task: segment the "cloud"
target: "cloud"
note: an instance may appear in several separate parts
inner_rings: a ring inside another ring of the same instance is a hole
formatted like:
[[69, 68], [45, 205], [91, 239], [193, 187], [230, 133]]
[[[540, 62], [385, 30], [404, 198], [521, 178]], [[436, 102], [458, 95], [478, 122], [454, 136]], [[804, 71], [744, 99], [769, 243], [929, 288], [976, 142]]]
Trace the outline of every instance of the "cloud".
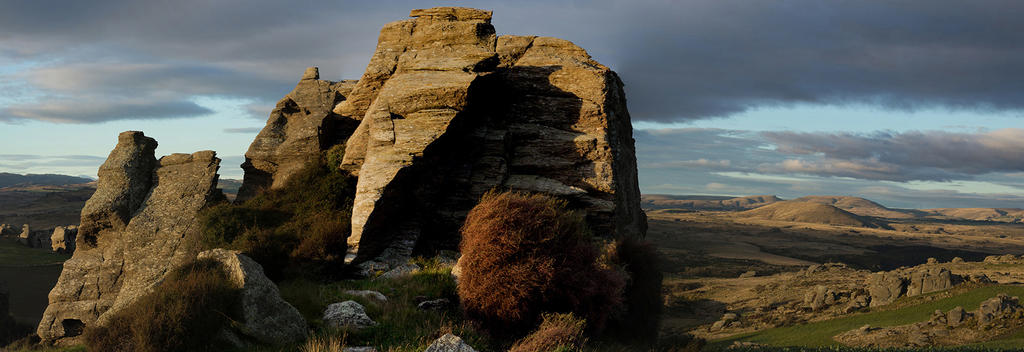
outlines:
[[225, 134], [226, 133], [257, 133], [261, 131], [263, 127], [250, 127], [248, 128], [228, 128], [224, 129]]
[[[873, 105], [902, 110], [942, 108], [1003, 112], [1024, 110], [1024, 81], [1014, 79], [1024, 68], [1024, 3], [1013, 1], [971, 2], [948, 0], [924, 0], [896, 2], [795, 0], [786, 2], [726, 0], [662, 1], [527, 1], [512, 3], [490, 0], [452, 3], [495, 10], [494, 22], [499, 33], [556, 36], [573, 41], [618, 72], [626, 84], [632, 115], [635, 120], [665, 121], [720, 117], [762, 107], [798, 104]], [[29, 62], [40, 64], [28, 71], [35, 98], [63, 93], [73, 97], [97, 89], [96, 96], [118, 101], [138, 95], [159, 104], [188, 101], [191, 96], [230, 94], [269, 105], [291, 88], [305, 67], [317, 65], [326, 79], [359, 78], [373, 50], [381, 25], [406, 18], [407, 10], [424, 6], [412, 1], [366, 2], [313, 1], [293, 2], [239, 0], [152, 2], [121, 0], [90, 2], [44, 0], [0, 2], [0, 67]], [[63, 103], [40, 99], [35, 102], [67, 108], [87, 100], [72, 98]], [[37, 114], [11, 115], [6, 118], [40, 118]], [[56, 115], [44, 119], [70, 121], [68, 116]], [[94, 123], [96, 115], [73, 120]], [[21, 104], [7, 110], [26, 110]], [[179, 116], [181, 112], [156, 116]]]
[[762, 136], [775, 145], [779, 153], [801, 156], [805, 158], [791, 158], [774, 164], [760, 167], [761, 171], [787, 172], [893, 181], [928, 180], [945, 181], [959, 179], [970, 179], [974, 176], [997, 172], [1024, 172], [1024, 129], [1010, 128], [978, 133], [955, 133], [939, 131], [914, 131], [902, 133], [882, 132], [871, 134], [827, 133], [763, 132]]

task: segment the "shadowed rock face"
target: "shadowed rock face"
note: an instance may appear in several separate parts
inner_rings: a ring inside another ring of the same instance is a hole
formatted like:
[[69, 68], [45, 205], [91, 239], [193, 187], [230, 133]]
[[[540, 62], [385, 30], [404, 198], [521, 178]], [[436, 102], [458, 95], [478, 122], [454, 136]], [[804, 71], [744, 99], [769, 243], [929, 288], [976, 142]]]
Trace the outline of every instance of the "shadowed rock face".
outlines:
[[387, 24], [381, 31], [378, 47], [360, 82], [333, 112], [362, 122], [348, 141], [342, 168], [359, 176], [352, 218], [352, 233], [348, 244], [357, 261], [372, 260], [399, 262], [414, 252], [453, 248], [459, 243], [458, 232], [466, 214], [484, 192], [494, 188], [548, 193], [568, 199], [575, 208], [584, 209], [594, 234], [606, 237], [643, 237], [646, 230], [646, 218], [640, 210], [634, 144], [621, 81], [613, 71], [591, 59], [585, 51], [570, 42], [556, 38], [495, 35], [488, 11], [460, 8], [437, 8], [412, 11], [413, 19]]
[[333, 146], [346, 140], [359, 122], [336, 115], [331, 111], [338, 102], [343, 101], [355, 85], [354, 81], [333, 82], [319, 79], [318, 67], [310, 67], [305, 72], [294, 90], [279, 101], [271, 113], [266, 126], [257, 136], [246, 153], [246, 160], [241, 166], [245, 171], [244, 179], [237, 198], [243, 200], [250, 198], [263, 189], [278, 188], [284, 185], [288, 178], [303, 167], [307, 161]]
[[106, 317], [151, 290], [169, 270], [195, 257], [198, 232], [197, 212], [217, 196], [216, 185], [219, 160], [211, 150], [188, 154], [172, 154], [156, 160], [153, 153], [158, 143], [139, 132], [124, 132], [119, 137], [119, 142], [99, 171], [99, 179], [96, 192], [83, 209], [74, 255], [65, 262], [60, 278], [49, 295], [49, 303], [36, 333], [45, 341], [53, 343], [74, 343], [86, 326], [104, 323]]

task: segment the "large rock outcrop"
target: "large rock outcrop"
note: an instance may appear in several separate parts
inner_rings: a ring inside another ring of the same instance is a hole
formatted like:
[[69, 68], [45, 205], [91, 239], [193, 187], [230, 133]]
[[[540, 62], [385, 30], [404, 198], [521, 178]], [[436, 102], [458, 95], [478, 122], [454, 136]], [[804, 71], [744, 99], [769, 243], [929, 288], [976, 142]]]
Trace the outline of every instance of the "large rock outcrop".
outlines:
[[78, 231], [78, 227], [74, 225], [69, 225], [67, 226], [59, 226], [55, 227], [50, 237], [51, 248], [54, 252], [67, 253], [73, 253], [75, 249], [75, 243]]
[[527, 36], [496, 36], [489, 11], [443, 7], [412, 11], [412, 19], [387, 24], [381, 31], [378, 46], [362, 78], [332, 112], [360, 124], [347, 141], [342, 168], [358, 176], [349, 248], [356, 261], [400, 262], [415, 252], [457, 247], [459, 227], [468, 211], [488, 189], [505, 189], [547, 193], [567, 198], [572, 206], [586, 211], [588, 222], [596, 235], [608, 237], [643, 237], [647, 220], [640, 209], [634, 143], [621, 81], [613, 71], [591, 59], [585, 51], [567, 40]]
[[172, 154], [157, 160], [153, 155], [158, 142], [140, 132], [131, 131], [120, 134], [118, 143], [98, 172], [99, 178], [96, 191], [83, 208], [74, 256], [65, 262], [61, 276], [49, 295], [49, 304], [37, 329], [39, 337], [49, 343], [74, 343], [85, 327], [94, 324], [102, 324], [108, 316], [151, 290], [169, 270], [195, 258], [198, 251], [198, 211], [220, 195], [216, 188], [219, 160], [211, 150], [188, 154]]
[[333, 113], [332, 110], [337, 103], [344, 100], [355, 85], [354, 81], [333, 82], [319, 79], [318, 67], [310, 67], [305, 72], [293, 91], [280, 100], [271, 113], [266, 125], [250, 146], [245, 155], [246, 161], [241, 165], [245, 172], [243, 183], [238, 194], [238, 200], [245, 200], [265, 189], [282, 187], [290, 176], [299, 171], [311, 159], [319, 157], [320, 153], [337, 144], [344, 142], [356, 127], [357, 122]]

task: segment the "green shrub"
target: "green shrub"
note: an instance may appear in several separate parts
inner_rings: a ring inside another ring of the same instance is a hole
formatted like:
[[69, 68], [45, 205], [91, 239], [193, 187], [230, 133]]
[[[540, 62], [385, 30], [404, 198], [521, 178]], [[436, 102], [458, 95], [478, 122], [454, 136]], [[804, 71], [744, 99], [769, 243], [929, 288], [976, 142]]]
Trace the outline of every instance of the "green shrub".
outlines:
[[[222, 204], [205, 209], [200, 217], [204, 248], [220, 247], [240, 250], [251, 257], [263, 266], [268, 277], [276, 281], [295, 275], [321, 278], [339, 273], [347, 249], [346, 242], [350, 232], [350, 217], [356, 179], [330, 165], [328, 161], [322, 158], [309, 164], [299, 172], [290, 177], [285, 186], [280, 189], [268, 190], [240, 204]], [[344, 149], [332, 148], [333, 153]], [[334, 155], [329, 151], [325, 158]]]
[[84, 333], [84, 341], [90, 351], [139, 351], [146, 352], [223, 350], [224, 344], [217, 339], [218, 333], [228, 326], [233, 317], [238, 317], [237, 303], [240, 290], [231, 284], [221, 264], [212, 260], [199, 260], [176, 269], [153, 291], [113, 315], [105, 326], [89, 326]]
[[509, 352], [540, 352], [563, 351], [567, 352], [582, 351], [586, 341], [584, 334], [586, 321], [576, 317], [571, 314], [543, 314], [543, 321], [536, 330], [513, 345]]
[[625, 311], [613, 317], [609, 322], [608, 334], [617, 341], [642, 344], [649, 346], [655, 343], [658, 337], [663, 304], [662, 289], [662, 274], [659, 268], [659, 255], [653, 244], [632, 239], [624, 239], [616, 242], [611, 246], [608, 260], [625, 271], [628, 277], [624, 292], [624, 299]]
[[492, 193], [484, 196], [478, 205], [471, 210], [462, 229], [461, 256], [460, 263], [462, 271], [458, 284], [458, 292], [468, 317], [477, 321], [494, 335], [515, 337], [531, 330], [544, 312], [571, 312], [587, 321], [592, 332], [600, 331], [610, 313], [619, 310], [624, 280], [618, 272], [601, 268], [596, 261], [598, 251], [580, 214], [569, 210], [565, 202], [548, 196], [517, 193]]

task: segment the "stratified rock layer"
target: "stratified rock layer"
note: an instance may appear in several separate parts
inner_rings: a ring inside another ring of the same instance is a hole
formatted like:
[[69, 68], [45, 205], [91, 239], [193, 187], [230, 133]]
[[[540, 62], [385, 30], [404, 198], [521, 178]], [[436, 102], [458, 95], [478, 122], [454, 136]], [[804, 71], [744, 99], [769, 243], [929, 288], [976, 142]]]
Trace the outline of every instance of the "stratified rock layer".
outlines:
[[359, 176], [352, 214], [352, 233], [348, 243], [356, 261], [375, 260], [397, 264], [415, 252], [457, 247], [457, 232], [468, 211], [488, 189], [505, 189], [548, 193], [568, 199], [573, 207], [586, 210], [588, 222], [596, 235], [607, 237], [644, 237], [647, 220], [640, 210], [634, 144], [621, 81], [613, 71], [591, 59], [584, 50], [565, 40], [544, 37], [496, 36], [489, 11], [461, 8], [436, 8], [412, 11], [413, 19], [391, 23], [382, 28], [377, 49], [361, 79], [333, 112], [347, 119], [362, 121], [347, 142], [342, 168]]
[[108, 316], [150, 291], [170, 269], [195, 258], [198, 229], [197, 212], [216, 197], [217, 170], [220, 161], [211, 150], [188, 154], [171, 154], [156, 161], [154, 154], [157, 142], [139, 132], [124, 132], [105, 163], [100, 167], [97, 189], [83, 210], [74, 255], [66, 261], [58, 282], [49, 295], [49, 304], [36, 331], [45, 342], [74, 343], [85, 327], [103, 323]]
[[266, 125], [253, 142], [245, 155], [247, 160], [241, 165], [245, 172], [244, 180], [238, 194], [238, 200], [244, 200], [250, 198], [264, 189], [280, 187], [310, 160], [319, 157], [320, 153], [337, 144], [345, 141], [359, 122], [333, 114], [332, 110], [337, 103], [343, 101], [356, 82], [351, 81], [334, 82], [319, 79], [318, 67], [309, 67], [293, 91], [280, 100], [270, 115]]

